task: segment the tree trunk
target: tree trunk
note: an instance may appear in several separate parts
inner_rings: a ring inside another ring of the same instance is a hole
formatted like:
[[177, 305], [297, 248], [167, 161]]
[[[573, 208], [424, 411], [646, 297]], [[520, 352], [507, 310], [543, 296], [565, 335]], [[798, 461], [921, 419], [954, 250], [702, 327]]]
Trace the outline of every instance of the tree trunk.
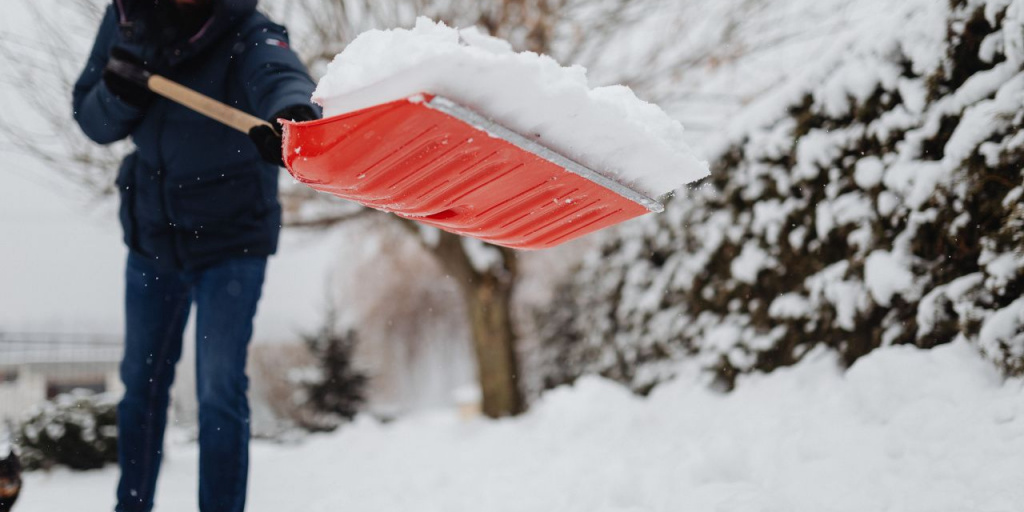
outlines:
[[485, 415], [493, 418], [518, 414], [523, 410], [522, 397], [517, 383], [518, 373], [517, 355], [515, 349], [515, 337], [510, 318], [511, 286], [486, 275], [466, 291], [465, 295], [479, 374], [479, 381], [483, 398], [482, 408]]
[[458, 283], [467, 307], [478, 371], [478, 379], [482, 395], [482, 409], [484, 414], [493, 418], [515, 415], [523, 411], [524, 404], [521, 392], [518, 386], [518, 366], [516, 350], [516, 336], [512, 327], [511, 312], [511, 297], [517, 274], [517, 268], [514, 251], [498, 247], [502, 257], [500, 266], [480, 272], [475, 269], [463, 246], [459, 236], [442, 231], [439, 241], [431, 250], [446, 270]]

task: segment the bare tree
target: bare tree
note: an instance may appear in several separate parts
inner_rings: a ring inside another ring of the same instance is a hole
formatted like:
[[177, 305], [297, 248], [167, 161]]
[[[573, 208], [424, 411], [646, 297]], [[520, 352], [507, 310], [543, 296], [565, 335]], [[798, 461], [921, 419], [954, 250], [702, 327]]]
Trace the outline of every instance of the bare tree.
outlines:
[[0, 33], [0, 62], [5, 72], [0, 75], [5, 91], [9, 91], [13, 112], [9, 111], [0, 122], [0, 149], [27, 154], [88, 191], [105, 195], [114, 193], [114, 170], [128, 149], [129, 143], [124, 142], [110, 146], [98, 146], [86, 138], [71, 119], [71, 87], [79, 72], [103, 12], [103, 4], [95, 0], [75, 0], [56, 8], [51, 1], [35, 2], [25, 0], [20, 6], [30, 14], [36, 25], [29, 35]]
[[[585, 10], [593, 11], [593, 3], [579, 0], [496, 0], [485, 2], [462, 0], [394, 0], [385, 2], [366, 0], [300, 0], [310, 26], [298, 47], [305, 48], [312, 69], [320, 69], [359, 33], [369, 29], [412, 25], [416, 16], [425, 15], [454, 26], [477, 25], [523, 49], [546, 54], [580, 52], [572, 43], [556, 50], [561, 33], [582, 33], [570, 28]], [[518, 380], [517, 334], [513, 326], [512, 299], [519, 272], [516, 251], [496, 246], [476, 247], [477, 251], [490, 251], [492, 255], [487, 266], [474, 261], [471, 251], [474, 243], [443, 231], [433, 241], [423, 237], [421, 229], [411, 221], [394, 216], [388, 217], [402, 224], [458, 283], [465, 302], [478, 370], [484, 414], [495, 417], [518, 414], [525, 406]], [[593, 44], [593, 38], [610, 35], [625, 22], [626, 6], [633, 2], [626, 0], [612, 0], [599, 10], [602, 28], [591, 36], [592, 40], [576, 39], [576, 45]]]

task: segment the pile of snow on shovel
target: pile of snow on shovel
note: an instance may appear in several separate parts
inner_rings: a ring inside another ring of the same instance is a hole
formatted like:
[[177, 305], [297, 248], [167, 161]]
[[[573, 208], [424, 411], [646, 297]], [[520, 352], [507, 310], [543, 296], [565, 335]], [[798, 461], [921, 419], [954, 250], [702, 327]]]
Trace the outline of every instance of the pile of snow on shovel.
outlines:
[[484, 34], [474, 28], [456, 29], [420, 17], [413, 29], [374, 30], [361, 34], [331, 62], [312, 99], [324, 107], [324, 116], [333, 116], [405, 98], [416, 98], [423, 93], [444, 96], [611, 178], [655, 198], [708, 175], [708, 163], [699, 160], [684, 140], [684, 127], [655, 105], [641, 100], [626, 86], [590, 87], [585, 68], [577, 66], [564, 67], [550, 57], [530, 52], [515, 52], [508, 42]]

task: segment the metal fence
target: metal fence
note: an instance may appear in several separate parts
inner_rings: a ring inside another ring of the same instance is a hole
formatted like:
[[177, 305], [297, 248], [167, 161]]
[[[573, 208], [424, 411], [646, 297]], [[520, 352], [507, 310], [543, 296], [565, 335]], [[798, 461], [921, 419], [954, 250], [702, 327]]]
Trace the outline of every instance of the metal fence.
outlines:
[[115, 335], [76, 334], [70, 333], [22, 333], [0, 332], [0, 420], [15, 419], [23, 415], [39, 403], [60, 394], [76, 389], [87, 389], [97, 392], [120, 392], [120, 386], [117, 376], [118, 365], [123, 349], [122, 337]]

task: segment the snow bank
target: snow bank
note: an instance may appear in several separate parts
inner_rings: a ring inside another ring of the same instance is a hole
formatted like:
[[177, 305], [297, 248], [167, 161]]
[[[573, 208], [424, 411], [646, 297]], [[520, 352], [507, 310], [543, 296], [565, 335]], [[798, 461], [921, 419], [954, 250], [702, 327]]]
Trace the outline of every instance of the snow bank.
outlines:
[[[446, 414], [416, 417], [382, 425], [366, 419], [298, 447], [255, 444], [248, 509], [254, 512], [301, 510], [311, 512], [533, 512], [716, 512], [1019, 511], [1024, 495], [1019, 479], [1024, 472], [1024, 384], [1019, 378], [1002, 382], [995, 370], [964, 342], [924, 350], [906, 346], [881, 349], [863, 358], [843, 375], [833, 358], [819, 351], [792, 368], [742, 377], [732, 394], [713, 393], [690, 376], [658, 387], [649, 398], [638, 398], [610, 381], [589, 377], [546, 394], [530, 414], [511, 420], [463, 423]], [[109, 469], [101, 482], [95, 473], [29, 473], [19, 512], [89, 509], [100, 510], [112, 497], [116, 473]], [[193, 446], [171, 445], [162, 471], [157, 507], [163, 510], [194, 510], [196, 453]]]
[[590, 88], [584, 67], [563, 67], [550, 57], [529, 52], [515, 53], [507, 42], [483, 34], [473, 28], [459, 30], [420, 17], [413, 29], [374, 30], [361, 34], [329, 65], [314, 94], [314, 100], [323, 106], [325, 116], [332, 116], [424, 93], [446, 96], [609, 177], [656, 197], [708, 175], [708, 163], [698, 161], [684, 139], [683, 126], [655, 105], [639, 100], [628, 87], [618, 86]]

